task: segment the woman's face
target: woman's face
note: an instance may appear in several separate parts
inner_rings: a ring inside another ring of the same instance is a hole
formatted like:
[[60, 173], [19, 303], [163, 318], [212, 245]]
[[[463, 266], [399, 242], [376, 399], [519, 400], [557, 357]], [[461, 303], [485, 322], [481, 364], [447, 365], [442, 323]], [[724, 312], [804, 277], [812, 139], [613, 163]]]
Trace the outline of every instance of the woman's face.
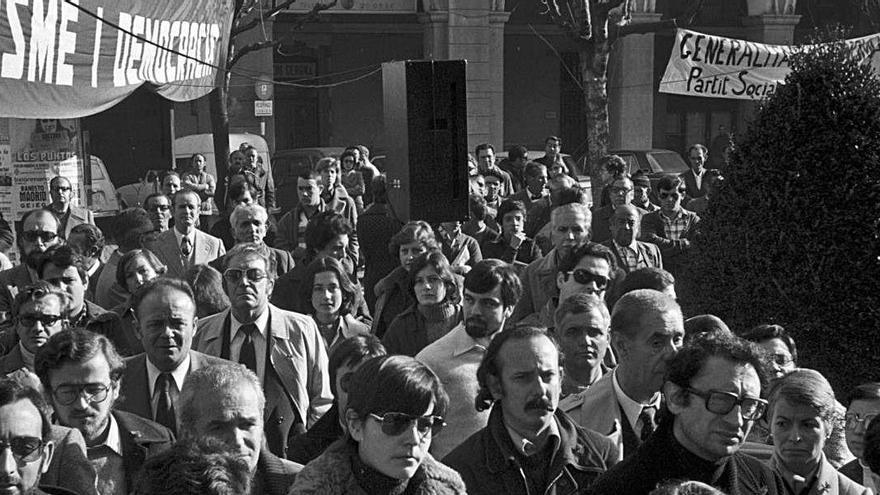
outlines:
[[412, 260], [419, 255], [427, 251], [427, 250], [420, 241], [415, 241], [410, 243], [404, 244], [399, 247], [399, 260], [402, 266], [409, 272]]
[[125, 274], [126, 288], [131, 295], [138, 288], [147, 282], [158, 277], [158, 275], [148, 260], [142, 256], [138, 256], [128, 263]]
[[337, 316], [340, 310], [343, 298], [343, 294], [341, 288], [338, 277], [334, 272], [327, 271], [316, 273], [314, 280], [311, 299], [313, 308], [317, 314]]
[[794, 404], [783, 398], [779, 398], [774, 406], [770, 424], [775, 453], [791, 471], [802, 476], [809, 476], [821, 460], [824, 444], [831, 432], [828, 424], [819, 416], [819, 412], [813, 407], [808, 405]]
[[414, 290], [419, 304], [426, 305], [435, 305], [443, 302], [446, 297], [446, 285], [438, 273], [433, 266], [428, 265], [423, 268], [416, 274], [415, 279]]
[[332, 191], [336, 184], [337, 183], [338, 171], [336, 167], [330, 166], [321, 171], [321, 176], [325, 191]]
[[[395, 435], [389, 435], [382, 430], [382, 422], [368, 414], [366, 418], [349, 420], [349, 429], [354, 440], [358, 442], [358, 453], [363, 462], [385, 475], [400, 480], [408, 480], [413, 476], [428, 452], [432, 438], [430, 428], [425, 433], [419, 432], [415, 422], [410, 422], [401, 434]], [[432, 414], [434, 407], [432, 403], [423, 416]]]

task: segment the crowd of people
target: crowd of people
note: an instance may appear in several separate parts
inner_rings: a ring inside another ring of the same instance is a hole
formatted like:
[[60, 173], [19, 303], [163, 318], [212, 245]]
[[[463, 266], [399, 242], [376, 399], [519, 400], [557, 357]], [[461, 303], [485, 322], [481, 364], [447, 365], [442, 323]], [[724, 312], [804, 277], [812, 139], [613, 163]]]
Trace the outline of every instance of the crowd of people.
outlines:
[[162, 190], [118, 214], [106, 238], [87, 211], [71, 205], [71, 186], [64, 176], [51, 180], [51, 205], [24, 213], [15, 238], [22, 263], [0, 272], [0, 490], [12, 494], [480, 494], [578, 493], [595, 494], [725, 494], [848, 495], [878, 492], [880, 475], [880, 383], [863, 383], [840, 402], [821, 373], [799, 367], [794, 337], [778, 324], [735, 330], [713, 315], [684, 315], [676, 296], [676, 279], [688, 262], [702, 215], [724, 179], [718, 170], [706, 170], [707, 148], [696, 144], [688, 150], [690, 172], [656, 179], [631, 171], [620, 156], [603, 157], [597, 205], [577, 185], [575, 164], [561, 152], [561, 140], [550, 136], [543, 157], [530, 162], [526, 148], [515, 146], [499, 164], [491, 144], [478, 145], [470, 162], [470, 219], [431, 224], [421, 219], [397, 219], [388, 204], [385, 176], [372, 166], [364, 147], [350, 147], [337, 159], [327, 157], [297, 179], [298, 205], [276, 219], [271, 213], [275, 192], [250, 147], [232, 153], [225, 198], [215, 198], [217, 180], [205, 172], [204, 156], [194, 155], [191, 169], [165, 175]]

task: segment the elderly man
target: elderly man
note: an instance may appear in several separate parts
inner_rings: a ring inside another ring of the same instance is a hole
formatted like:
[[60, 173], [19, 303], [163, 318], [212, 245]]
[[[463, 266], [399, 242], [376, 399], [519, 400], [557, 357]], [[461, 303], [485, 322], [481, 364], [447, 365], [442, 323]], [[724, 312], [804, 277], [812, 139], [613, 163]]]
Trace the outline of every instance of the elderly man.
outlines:
[[167, 231], [170, 227], [170, 221], [172, 217], [171, 206], [171, 202], [168, 196], [160, 192], [156, 192], [147, 196], [144, 201], [144, 208], [148, 213], [156, 231], [160, 233]]
[[174, 228], [159, 234], [152, 248], [153, 252], [164, 262], [167, 268], [167, 275], [178, 278], [184, 278], [187, 269], [194, 265], [207, 263], [225, 254], [225, 248], [221, 240], [196, 228], [200, 213], [201, 199], [195, 191], [189, 190], [181, 190], [173, 196], [174, 218]]
[[[612, 216], [616, 210], [622, 206], [631, 206], [634, 188], [633, 182], [627, 174], [623, 174], [613, 179], [608, 188], [611, 204], [593, 209], [592, 224], [592, 238], [593, 242], [602, 243], [609, 240], [611, 236], [610, 225]], [[640, 215], [648, 212], [637, 208], [637, 211]]]
[[611, 238], [602, 243], [611, 250], [615, 257], [618, 267], [626, 273], [632, 272], [641, 268], [663, 268], [662, 257], [660, 250], [655, 244], [639, 241], [641, 217], [645, 212], [641, 211], [636, 207], [625, 203], [615, 208], [610, 219], [610, 226]]
[[233, 363], [224, 363], [210, 366], [191, 372], [180, 393], [180, 425], [181, 439], [212, 438], [224, 443], [244, 460], [253, 476], [250, 493], [245, 495], [285, 495], [293, 483], [295, 475], [303, 466], [275, 456], [265, 446], [264, 429], [267, 401], [258, 377], [244, 366]]
[[424, 363], [436, 373], [443, 383], [451, 402], [445, 418], [449, 425], [442, 434], [432, 441], [431, 452], [436, 458], [442, 458], [456, 446], [486, 425], [488, 414], [483, 411], [475, 411], [473, 405], [479, 389], [476, 379], [476, 372], [491, 340], [503, 330], [522, 292], [522, 286], [512, 267], [496, 258], [480, 261], [465, 277], [463, 303], [464, 321], [438, 340], [429, 345], [416, 355], [416, 359]]
[[23, 262], [16, 267], [0, 272], [0, 328], [9, 328], [13, 325], [9, 318], [13, 299], [18, 292], [19, 288], [32, 284], [40, 278], [37, 272], [42, 256], [49, 248], [62, 242], [58, 234], [59, 224], [56, 216], [47, 210], [39, 209], [24, 213], [21, 230], [17, 237], [18, 248]]
[[702, 144], [697, 143], [690, 146], [687, 152], [690, 170], [679, 175], [686, 185], [687, 196], [692, 199], [698, 198], [704, 196], [707, 192], [707, 182], [704, 175], [707, 170], [705, 166], [708, 156], [708, 149]]
[[[268, 213], [264, 207], [254, 203], [236, 205], [229, 218], [235, 244], [250, 243], [265, 245], [265, 238], [268, 231], [269, 221]], [[293, 268], [295, 264], [290, 252], [275, 248], [266, 246], [274, 259], [278, 277], [282, 276]], [[226, 254], [209, 263], [214, 268], [222, 272], [226, 261]]]
[[443, 462], [460, 472], [470, 494], [535, 493], [572, 493], [585, 488], [602, 473], [618, 461], [618, 452], [613, 442], [599, 433], [581, 428], [557, 408], [561, 390], [560, 352], [554, 340], [542, 329], [531, 327], [518, 327], [501, 333], [489, 346], [477, 374], [480, 390], [476, 403], [477, 410], [492, 409], [487, 426], [469, 438], [444, 458]]
[[532, 314], [540, 311], [550, 298], [558, 294], [557, 281], [557, 267], [560, 260], [588, 242], [590, 238], [590, 228], [591, 214], [589, 208], [579, 203], [572, 203], [554, 209], [551, 217], [552, 227], [551, 240], [554, 248], [544, 256], [531, 263], [522, 271], [521, 276], [523, 288], [523, 295], [511, 317], [511, 323], [515, 323]]
[[696, 233], [697, 226], [700, 219], [698, 215], [683, 208], [681, 204], [685, 194], [684, 184], [680, 177], [667, 177], [662, 177], [658, 184], [658, 194], [661, 204], [659, 210], [643, 216], [641, 224], [642, 238], [646, 241], [657, 245], [662, 253], [665, 269], [676, 275], [678, 271], [686, 262], [690, 247], [690, 237]]
[[60, 176], [56, 176], [49, 183], [49, 191], [52, 202], [46, 205], [46, 209], [52, 212], [59, 220], [59, 233], [64, 239], [68, 238], [72, 229], [76, 226], [82, 224], [95, 224], [93, 213], [88, 209], [72, 205], [73, 190], [70, 182], [67, 178]]
[[767, 404], [761, 397], [762, 387], [768, 383], [761, 352], [752, 344], [733, 336], [721, 335], [694, 340], [671, 360], [663, 388], [669, 413], [654, 434], [630, 457], [614, 467], [598, 480], [587, 493], [598, 495], [647, 495], [663, 480], [695, 480], [714, 486], [725, 493], [774, 494], [790, 493], [769, 466], [739, 451], [754, 422], [762, 416]]
[[3, 470], [0, 474], [0, 486], [4, 487], [4, 493], [17, 494], [42, 495], [47, 493], [39, 488], [42, 476], [48, 471], [54, 452], [55, 446], [50, 437], [51, 426], [47, 412], [48, 408], [40, 393], [36, 390], [9, 379], [2, 379], [0, 383], [0, 441], [3, 445]]
[[669, 296], [653, 290], [637, 290], [624, 295], [614, 306], [610, 321], [611, 340], [619, 361], [618, 366], [566, 405], [566, 412], [580, 425], [611, 437], [619, 447], [622, 457], [629, 457], [656, 428], [656, 416], [661, 404], [661, 391], [668, 362], [682, 344], [684, 333], [682, 312], [677, 303]]
[[121, 388], [121, 397], [116, 409], [127, 411], [154, 420], [176, 433], [178, 428], [175, 412], [178, 408], [180, 390], [191, 372], [212, 364], [221, 364], [223, 360], [190, 349], [197, 322], [194, 296], [189, 285], [181, 280], [161, 277], [145, 284], [133, 295], [131, 303], [136, 323], [135, 330], [146, 352], [126, 358]]
[[9, 352], [0, 359], [0, 373], [26, 381], [32, 378], [34, 386], [38, 384], [34, 373], [34, 355], [50, 337], [67, 327], [67, 308], [71, 299], [68, 294], [53, 287], [47, 282], [39, 281], [34, 284], [24, 287], [16, 296], [13, 302], [12, 315], [18, 342]]
[[269, 303], [276, 276], [274, 263], [264, 246], [250, 243], [236, 245], [227, 256], [227, 267], [223, 274], [224, 287], [232, 305], [230, 309], [201, 320], [192, 347], [203, 353], [241, 363], [256, 373], [260, 380], [267, 402], [264, 415], [267, 441], [271, 452], [286, 459], [289, 442], [310, 427], [330, 408], [332, 400], [329, 384], [328, 360], [324, 343], [313, 319], [304, 315], [283, 310]]
[[39, 351], [35, 359], [35, 369], [47, 395], [51, 397], [54, 411], [61, 425], [78, 429], [86, 440], [88, 458], [97, 474], [97, 490], [101, 495], [127, 493], [129, 487], [133, 487], [134, 477], [147, 455], [167, 449], [173, 441], [173, 435], [168, 429], [154, 422], [114, 408], [120, 392], [120, 380], [125, 365], [108, 338], [86, 330], [75, 329], [63, 331], [53, 336]]
[[566, 358], [564, 364], [564, 376], [562, 382], [562, 399], [559, 408], [563, 410], [570, 408], [567, 402], [574, 403], [579, 398], [573, 397], [567, 401], [566, 398], [585, 391], [610, 370], [603, 361], [608, 351], [610, 340], [609, 332], [610, 322], [610, 315], [604, 300], [594, 293], [580, 292], [565, 298], [555, 313], [555, 331], [563, 354]]

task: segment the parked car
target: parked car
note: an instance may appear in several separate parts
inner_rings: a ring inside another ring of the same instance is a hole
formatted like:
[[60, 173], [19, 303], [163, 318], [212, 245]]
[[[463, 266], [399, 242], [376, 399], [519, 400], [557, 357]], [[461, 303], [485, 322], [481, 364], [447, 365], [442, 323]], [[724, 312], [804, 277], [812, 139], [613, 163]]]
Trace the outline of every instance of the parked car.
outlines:
[[609, 154], [616, 154], [625, 160], [629, 166], [629, 173], [632, 174], [641, 169], [650, 179], [653, 192], [657, 190], [657, 183], [663, 176], [678, 175], [690, 169], [680, 154], [672, 150], [660, 149], [622, 149], [620, 150], [609, 150]]
[[122, 207], [124, 208], [133, 207], [143, 207], [146, 197], [153, 193], [162, 190], [159, 179], [165, 170], [152, 169], [147, 171], [144, 177], [137, 182], [120, 186], [117, 190], [117, 194]]
[[117, 195], [117, 191], [114, 186], [107, 171], [106, 167], [102, 160], [96, 156], [90, 156], [91, 178], [91, 198], [90, 207], [95, 217], [108, 217], [115, 216], [120, 210], [120, 206]]
[[313, 169], [319, 160], [325, 157], [331, 157], [338, 158], [346, 148], [343, 147], [311, 147], [276, 151], [272, 158], [276, 193], [276, 202], [282, 215], [290, 210], [298, 203], [297, 178], [303, 173]]

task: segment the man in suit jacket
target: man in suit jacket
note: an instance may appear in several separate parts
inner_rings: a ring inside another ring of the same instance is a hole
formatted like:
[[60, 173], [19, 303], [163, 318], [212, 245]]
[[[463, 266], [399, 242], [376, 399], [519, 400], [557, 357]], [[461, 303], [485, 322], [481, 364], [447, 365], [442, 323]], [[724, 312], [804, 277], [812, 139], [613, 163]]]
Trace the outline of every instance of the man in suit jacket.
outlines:
[[706, 170], [704, 166], [708, 157], [708, 150], [703, 144], [693, 144], [688, 150], [688, 159], [690, 166], [690, 170], [679, 175], [685, 182], [688, 197], [692, 199], [698, 198], [704, 196], [708, 190], [708, 181], [703, 180]]
[[50, 195], [52, 202], [46, 205], [46, 209], [54, 213], [60, 222], [59, 231], [59, 235], [66, 239], [68, 238], [73, 228], [81, 224], [95, 224], [93, 213], [88, 209], [72, 205], [71, 200], [73, 193], [72, 187], [70, 182], [67, 178], [60, 176], [56, 176], [50, 182]]
[[[265, 245], [265, 238], [268, 228], [268, 214], [265, 208], [257, 204], [252, 203], [237, 205], [229, 217], [233, 237], [236, 244], [245, 243], [253, 243]], [[290, 252], [275, 248], [266, 246], [274, 260], [278, 277], [290, 271], [296, 265]], [[222, 273], [225, 269], [226, 254], [208, 264]]]
[[175, 438], [169, 429], [152, 421], [127, 412], [115, 410], [114, 406], [120, 394], [120, 380], [124, 367], [124, 363], [111, 342], [104, 336], [83, 329], [74, 329], [53, 335], [37, 354], [35, 368], [47, 396], [51, 398], [54, 411], [61, 425], [78, 429], [85, 439], [88, 458], [97, 474], [97, 488], [99, 493], [127, 493], [134, 485], [134, 477], [141, 465], [148, 456], [169, 448]]
[[127, 411], [154, 420], [176, 433], [178, 428], [175, 412], [178, 408], [179, 393], [188, 375], [193, 371], [209, 365], [221, 363], [225, 361], [190, 349], [197, 322], [195, 300], [190, 286], [181, 280], [161, 277], [145, 284], [131, 299], [136, 321], [135, 330], [146, 352], [127, 358], [121, 388], [121, 397], [116, 409]]
[[642, 212], [635, 206], [628, 204], [615, 208], [610, 221], [611, 238], [602, 243], [612, 251], [617, 261], [617, 267], [627, 273], [642, 268], [663, 268], [662, 256], [659, 247], [655, 244], [638, 241]]
[[225, 254], [225, 248], [221, 240], [203, 232], [196, 228], [196, 223], [199, 217], [201, 201], [197, 193], [190, 190], [180, 190], [173, 198], [175, 224], [173, 229], [168, 230], [158, 235], [153, 245], [153, 251], [165, 264], [167, 268], [167, 275], [178, 278], [184, 278], [187, 269], [196, 264], [206, 264]]
[[276, 456], [267, 447], [263, 424], [268, 404], [259, 379], [253, 371], [232, 362], [208, 366], [191, 372], [180, 394], [180, 423], [181, 439], [212, 438], [224, 443], [234, 452], [243, 455], [253, 476], [252, 495], [286, 495], [302, 465]]
[[230, 309], [199, 321], [198, 329], [192, 347], [203, 353], [242, 363], [256, 373], [262, 385], [266, 400], [264, 415], [265, 432], [270, 450], [278, 456], [285, 457], [289, 442], [316, 422], [330, 407], [332, 400], [329, 384], [328, 360], [324, 343], [313, 319], [304, 315], [279, 309], [268, 302], [274, 286], [275, 270], [267, 251], [261, 245], [247, 243], [237, 245], [230, 251], [224, 276], [224, 285], [231, 304]]
[[524, 174], [525, 187], [520, 190], [511, 196], [510, 199], [522, 201], [528, 213], [534, 205], [547, 197], [548, 191], [546, 188], [548, 181], [547, 167], [542, 164], [535, 162], [529, 162], [525, 165]]
[[5, 330], [11, 328], [12, 324], [10, 316], [13, 299], [20, 289], [39, 280], [38, 269], [38, 264], [43, 253], [51, 247], [61, 243], [62, 239], [58, 235], [59, 224], [57, 218], [51, 212], [41, 209], [26, 212], [22, 219], [22, 230], [16, 238], [23, 262], [13, 268], [0, 272], [0, 328]]
[[608, 436], [617, 443], [622, 458], [630, 456], [654, 430], [656, 423], [654, 417], [661, 405], [661, 394], [667, 362], [681, 346], [684, 333], [683, 318], [680, 308], [673, 298], [654, 290], [644, 289], [625, 294], [614, 306], [610, 327], [612, 342], [620, 363], [612, 372], [605, 375], [585, 391], [573, 396], [560, 407], [572, 417], [577, 424]]

